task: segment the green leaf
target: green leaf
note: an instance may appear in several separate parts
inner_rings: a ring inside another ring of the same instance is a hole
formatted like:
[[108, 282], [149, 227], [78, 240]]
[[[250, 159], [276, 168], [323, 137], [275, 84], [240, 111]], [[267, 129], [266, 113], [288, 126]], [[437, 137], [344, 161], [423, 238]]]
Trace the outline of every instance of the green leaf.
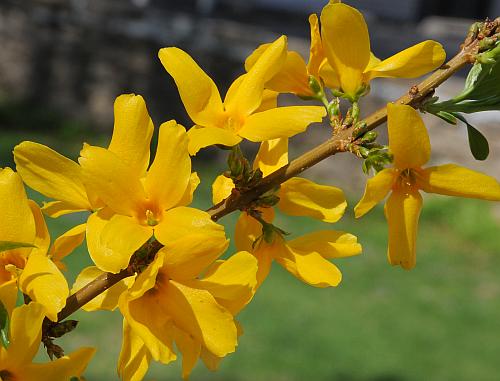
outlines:
[[10, 343], [9, 341], [8, 332], [9, 319], [8, 312], [3, 303], [0, 300], [0, 341], [4, 348], [7, 348]]
[[488, 157], [489, 153], [489, 145], [487, 140], [482, 133], [469, 123], [462, 115], [458, 114], [454, 114], [454, 116], [466, 124], [467, 127], [469, 146], [472, 154], [476, 160], [484, 160]]
[[36, 246], [30, 243], [26, 243], [7, 241], [0, 241], [0, 252], [20, 248], [27, 248], [32, 247], [30, 248], [36, 247]]

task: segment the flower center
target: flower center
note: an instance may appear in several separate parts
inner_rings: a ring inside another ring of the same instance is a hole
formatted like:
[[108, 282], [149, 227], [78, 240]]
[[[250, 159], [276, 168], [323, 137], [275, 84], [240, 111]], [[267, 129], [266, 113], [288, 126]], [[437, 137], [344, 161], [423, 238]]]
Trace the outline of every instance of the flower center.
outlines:
[[154, 213], [154, 212], [149, 209], [147, 209], [145, 215], [146, 213], [146, 221], [147, 225], [152, 226], [156, 226], [158, 223], [159, 222]]
[[415, 169], [408, 168], [401, 171], [397, 180], [395, 184], [395, 188], [403, 191], [406, 193], [408, 193], [416, 188], [418, 173]]

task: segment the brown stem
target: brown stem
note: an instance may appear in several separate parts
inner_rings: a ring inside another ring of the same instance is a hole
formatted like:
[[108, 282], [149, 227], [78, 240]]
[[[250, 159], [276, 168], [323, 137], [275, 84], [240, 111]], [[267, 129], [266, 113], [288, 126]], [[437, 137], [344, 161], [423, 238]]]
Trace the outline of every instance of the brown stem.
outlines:
[[[295, 176], [328, 157], [340, 152], [346, 151], [347, 145], [353, 142], [356, 138], [353, 134], [353, 127], [341, 131], [331, 138], [313, 149], [305, 153], [285, 166], [266, 177], [255, 187], [241, 194], [232, 196], [207, 210], [211, 216], [212, 220], [216, 221], [226, 215], [245, 206], [267, 191]], [[398, 99], [393, 103], [406, 104], [418, 108], [422, 101], [441, 84], [470, 61], [472, 56], [477, 53], [478, 41], [474, 41], [462, 49], [458, 54], [419, 84], [411, 88], [409, 92]], [[92, 281], [67, 299], [66, 307], [58, 315], [58, 321], [62, 321], [91, 300], [121, 280], [134, 274], [132, 270], [127, 269], [117, 274], [106, 273]], [[366, 126], [361, 132], [362, 133], [372, 130], [387, 121], [387, 111], [385, 106], [364, 119]], [[359, 130], [356, 135], [360, 136]]]

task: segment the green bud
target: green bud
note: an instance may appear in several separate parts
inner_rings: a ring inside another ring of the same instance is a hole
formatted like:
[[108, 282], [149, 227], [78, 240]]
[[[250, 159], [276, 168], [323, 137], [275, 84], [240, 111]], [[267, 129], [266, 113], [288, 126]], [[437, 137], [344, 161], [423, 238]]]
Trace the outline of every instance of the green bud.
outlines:
[[375, 141], [377, 139], [378, 135], [376, 131], [368, 131], [362, 136], [361, 141], [363, 143], [371, 143]]
[[312, 90], [314, 94], [319, 94], [323, 92], [322, 87], [318, 81], [315, 77], [310, 75], [309, 78], [309, 86], [311, 90]]
[[496, 42], [496, 39], [489, 37], [484, 37], [479, 43], [479, 51], [483, 51], [488, 50], [494, 47]]
[[346, 94], [339, 89], [330, 89], [331, 92], [333, 96], [338, 98], [346, 96], [344, 95]]
[[359, 146], [358, 149], [358, 151], [361, 156], [361, 157], [366, 158], [369, 156], [370, 152], [371, 151], [367, 148], [362, 146]]
[[340, 111], [338, 98], [336, 98], [329, 102], [329, 103], [327, 107], [327, 112], [329, 116], [338, 116], [340, 115]]

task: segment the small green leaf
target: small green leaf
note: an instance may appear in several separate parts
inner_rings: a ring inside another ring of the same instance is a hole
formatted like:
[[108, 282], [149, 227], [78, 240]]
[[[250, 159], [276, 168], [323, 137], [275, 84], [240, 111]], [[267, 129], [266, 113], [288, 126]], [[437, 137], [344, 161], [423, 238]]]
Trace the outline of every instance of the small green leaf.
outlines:
[[435, 115], [450, 124], [456, 125], [457, 123], [456, 117], [451, 113], [444, 111], [440, 111], [435, 114]]
[[8, 312], [3, 303], [0, 300], [0, 341], [4, 348], [7, 348], [10, 343], [9, 341], [8, 332], [9, 319]]
[[466, 124], [467, 128], [469, 145], [472, 154], [476, 160], [484, 160], [488, 157], [489, 153], [489, 145], [487, 140], [482, 133], [469, 123], [462, 115], [458, 114], [454, 114], [454, 116]]
[[19, 248], [27, 248], [32, 247], [30, 248], [36, 247], [36, 246], [30, 243], [26, 243], [7, 241], [0, 241], [0, 252]]

